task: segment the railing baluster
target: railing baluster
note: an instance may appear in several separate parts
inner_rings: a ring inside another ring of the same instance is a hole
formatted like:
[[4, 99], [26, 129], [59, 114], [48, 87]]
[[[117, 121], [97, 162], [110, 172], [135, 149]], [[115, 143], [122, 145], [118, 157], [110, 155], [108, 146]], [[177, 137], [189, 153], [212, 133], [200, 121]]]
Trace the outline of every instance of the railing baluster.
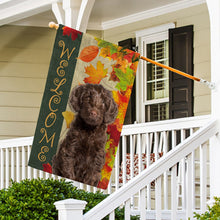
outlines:
[[[177, 165], [175, 165], [172, 167], [171, 174], [171, 190], [172, 188], [171, 195], [171, 218], [172, 220], [176, 220], [177, 218], [178, 199], [178, 191], [177, 186], [178, 188], [177, 181]], [[174, 130], [171, 131], [172, 145], [172, 149], [174, 149], [175, 148], [177, 143], [176, 136], [176, 131]]]
[[44, 174], [44, 172], [40, 170], [39, 171], [39, 178], [43, 178]]
[[9, 184], [9, 179], [10, 181], [9, 174], [9, 148], [6, 148], [5, 151], [5, 187], [8, 188]]
[[[191, 154], [192, 158], [191, 168], [192, 172], [192, 197], [191, 195], [192, 201], [192, 209], [195, 210], [195, 152], [194, 150]], [[194, 131], [193, 132], [193, 128], [191, 128], [190, 131], [190, 135], [192, 135]]]
[[[167, 210], [168, 208], [168, 202], [169, 204], [168, 197], [168, 179], [167, 170], [164, 174], [164, 209]], [[161, 134], [163, 134], [163, 147], [162, 151], [164, 154], [165, 155], [167, 153], [168, 149], [168, 141], [167, 141], [168, 139], [167, 134], [169, 134], [165, 131]]]
[[156, 218], [157, 220], [161, 220], [162, 216], [161, 211], [162, 210], [161, 203], [161, 199], [162, 195], [161, 190], [161, 176], [159, 177], [155, 180], [155, 204], [156, 214]]
[[79, 183], [79, 187], [80, 189], [84, 189], [84, 184], [83, 183]]
[[38, 178], [38, 172], [37, 174], [38, 170], [34, 168], [33, 173], [34, 173], [34, 177], [35, 179]]
[[[185, 167], [186, 169], [185, 165], [186, 166], [185, 162], [185, 158], [184, 157], [181, 161], [181, 175], [182, 179], [181, 183], [182, 199], [182, 207], [184, 211], [186, 207], [186, 171]], [[183, 129], [181, 129], [181, 143], [185, 138], [185, 130]]]
[[45, 177], [47, 180], [50, 176], [51, 175], [47, 172], [45, 172]]
[[[31, 179], [32, 177], [31, 168], [32, 167], [28, 166], [28, 176], [27, 174], [28, 179]], [[30, 157], [31, 147], [30, 145], [26, 146], [28, 147], [28, 153], [27, 151], [28, 157], [29, 158]]]
[[186, 198], [186, 217], [192, 219], [193, 217], [193, 213], [192, 196], [192, 182], [193, 184], [192, 179], [192, 166], [193, 162], [192, 158], [192, 154], [190, 154], [189, 156], [188, 154], [187, 161], [187, 173], [186, 177], [187, 181], [186, 181], [187, 183], [186, 192], [187, 190], [186, 195], [187, 195]]
[[19, 182], [20, 180], [20, 152], [19, 147], [16, 147], [16, 181]]
[[123, 219], [128, 220], [130, 220], [131, 210], [131, 200], [130, 199], [126, 201], [125, 204], [125, 212], [124, 210], [125, 214], [125, 218]]
[[93, 187], [93, 191], [95, 194], [98, 190], [97, 187]]
[[145, 186], [144, 188], [140, 190], [140, 220], [146, 220], [146, 191]]
[[141, 143], [141, 138], [140, 134], [137, 134], [137, 147], [138, 153], [137, 151], [138, 155], [138, 166], [139, 170], [138, 168], [138, 172], [139, 174], [142, 170], [142, 150], [141, 152], [142, 148]]
[[[136, 143], [133, 143], [133, 137], [134, 136], [130, 135], [130, 175], [131, 179], [133, 178], [134, 174], [134, 144]], [[134, 196], [132, 196], [131, 199], [131, 206], [134, 206]]]
[[207, 192], [207, 143], [204, 143], [204, 144], [200, 146], [200, 197], [201, 195], [200, 202], [200, 209], [202, 213], [206, 211]]
[[[141, 149], [142, 151], [141, 142], [141, 137], [139, 132], [137, 135], [137, 146], [138, 160], [138, 173], [141, 173], [142, 167], [142, 154]], [[140, 210], [141, 201], [140, 194], [140, 193], [139, 191], [139, 199], [138, 197], [139, 201], [138, 206]]]
[[119, 156], [120, 148], [118, 145], [118, 149], [116, 154], [115, 163], [115, 190], [118, 190], [119, 186]]
[[22, 179], [25, 179], [26, 178], [26, 174], [25, 170], [26, 166], [26, 159], [25, 155], [26, 157], [25, 152], [25, 148], [26, 147], [22, 146]]
[[126, 136], [122, 136], [122, 161], [123, 165], [122, 170], [123, 186], [126, 182]]
[[109, 216], [109, 220], [115, 220], [115, 212], [114, 211], [110, 213]]
[[131, 164], [130, 168], [130, 172], [131, 180], [134, 176], [134, 148], [135, 142], [133, 146], [133, 139], [135, 139], [131, 134], [130, 136], [130, 164]]
[[177, 192], [177, 165], [175, 165], [172, 167], [171, 174], [171, 190], [172, 188], [171, 195], [171, 220], [176, 220], [177, 218], [177, 208], [178, 200], [177, 202], [178, 197]]
[[11, 148], [11, 159], [10, 157], [11, 165], [11, 178], [14, 182], [15, 178], [15, 162], [14, 164], [15, 159], [14, 152], [14, 148]]
[[4, 149], [1, 148], [0, 151], [1, 159], [0, 164], [1, 168], [1, 172], [0, 185], [0, 189], [3, 189], [4, 187]]
[[91, 186], [89, 185], [87, 185], [86, 188], [87, 191], [90, 192], [91, 192]]
[[158, 132], [154, 132], [154, 147], [155, 161], [157, 161], [158, 157]]
[[[146, 135], [146, 149], [147, 163], [147, 167], [151, 166], [150, 165], [150, 152], [151, 154], [150, 149], [150, 135], [148, 132]], [[147, 210], [150, 210], [151, 208], [151, 184], [148, 184], [147, 187]]]
[[191, 196], [192, 200], [192, 209], [195, 210], [195, 151], [193, 151], [192, 154], [192, 169], [191, 167], [192, 171], [192, 198]]

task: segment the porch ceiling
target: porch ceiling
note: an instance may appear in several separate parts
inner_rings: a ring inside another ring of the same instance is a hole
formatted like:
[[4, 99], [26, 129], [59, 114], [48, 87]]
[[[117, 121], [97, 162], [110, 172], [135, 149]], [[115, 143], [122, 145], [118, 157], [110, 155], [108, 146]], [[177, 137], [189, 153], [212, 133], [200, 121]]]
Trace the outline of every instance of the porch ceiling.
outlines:
[[[190, 7], [195, 5], [202, 4], [206, 2], [205, 0], [138, 0], [139, 1], [131, 0], [96, 0], [89, 19], [88, 29], [106, 29], [125, 24], [129, 23], [135, 20], [140, 20], [184, 8]], [[62, 0], [0, 0], [0, 25], [9, 24], [23, 25], [38, 26], [47, 26], [49, 21], [56, 21], [55, 17], [52, 12], [51, 8], [52, 2], [62, 2]]]

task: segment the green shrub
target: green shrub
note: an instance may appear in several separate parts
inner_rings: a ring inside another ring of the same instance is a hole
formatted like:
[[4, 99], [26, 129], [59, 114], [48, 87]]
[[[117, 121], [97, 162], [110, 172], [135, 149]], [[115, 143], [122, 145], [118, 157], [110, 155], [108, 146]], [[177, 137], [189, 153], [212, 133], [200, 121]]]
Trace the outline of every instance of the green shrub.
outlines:
[[[86, 212], [95, 206], [108, 196], [102, 193], [98, 192], [94, 193], [86, 192], [84, 190], [80, 190], [75, 187], [69, 182], [62, 180], [46, 179], [48, 180], [40, 179], [34, 179], [30, 180], [24, 180], [18, 183], [16, 182], [12, 182], [12, 186], [7, 189], [0, 190], [0, 220], [10, 220], [14, 219], [19, 220], [33, 220], [37, 219], [42, 220], [57, 219], [58, 213], [54, 205], [54, 202], [70, 198], [87, 201], [87, 204], [84, 212]], [[124, 220], [124, 214], [123, 209], [116, 209], [116, 220]], [[135, 215], [132, 219], [139, 219]]]
[[214, 197], [215, 201], [212, 207], [208, 206], [208, 211], [204, 212], [206, 213], [201, 214], [197, 214], [196, 212], [194, 217], [198, 220], [220, 220], [220, 198]]

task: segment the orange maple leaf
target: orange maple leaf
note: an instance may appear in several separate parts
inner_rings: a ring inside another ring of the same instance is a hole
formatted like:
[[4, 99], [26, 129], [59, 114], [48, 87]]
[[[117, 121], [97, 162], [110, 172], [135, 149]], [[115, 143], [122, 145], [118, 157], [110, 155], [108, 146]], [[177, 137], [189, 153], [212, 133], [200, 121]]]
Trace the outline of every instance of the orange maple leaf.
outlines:
[[91, 63], [90, 66], [86, 67], [85, 68], [85, 73], [89, 75], [90, 76], [86, 78], [85, 77], [84, 82], [87, 83], [99, 84], [101, 80], [107, 76], [108, 69], [104, 69], [104, 64], [101, 63], [101, 61], [98, 61], [97, 63], [96, 70], [95, 68]]

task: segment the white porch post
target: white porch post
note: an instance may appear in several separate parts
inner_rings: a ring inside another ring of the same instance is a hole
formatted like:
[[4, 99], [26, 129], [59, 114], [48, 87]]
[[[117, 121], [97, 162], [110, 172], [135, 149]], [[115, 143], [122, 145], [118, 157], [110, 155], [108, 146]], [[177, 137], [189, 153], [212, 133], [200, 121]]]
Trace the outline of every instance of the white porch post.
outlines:
[[[211, 105], [212, 112], [212, 116], [220, 120], [220, 70], [219, 66], [220, 60], [220, 0], [206, 0], [207, 2], [209, 13], [210, 21], [211, 43], [211, 81], [215, 83], [216, 87], [212, 92], [211, 95], [212, 107]], [[220, 166], [220, 135], [216, 135], [218, 136], [213, 137], [210, 144], [210, 188], [211, 198], [212, 200], [214, 195], [220, 197], [220, 174], [219, 170]]]
[[77, 200], [73, 199], [65, 199], [67, 200], [58, 201], [53, 204], [55, 205], [58, 212], [58, 220], [83, 220], [83, 211], [87, 203], [86, 201]]
[[81, 3], [83, 1], [79, 0], [63, 0], [63, 8], [65, 12], [65, 25], [70, 26], [68, 27], [76, 28], [78, 17], [79, 12]]
[[71, 27], [80, 31], [85, 32], [87, 27], [90, 15], [91, 12], [95, 2], [95, 0], [62, 0], [62, 2], [56, 2], [52, 4], [52, 10], [59, 24], [63, 24], [67, 26]]

